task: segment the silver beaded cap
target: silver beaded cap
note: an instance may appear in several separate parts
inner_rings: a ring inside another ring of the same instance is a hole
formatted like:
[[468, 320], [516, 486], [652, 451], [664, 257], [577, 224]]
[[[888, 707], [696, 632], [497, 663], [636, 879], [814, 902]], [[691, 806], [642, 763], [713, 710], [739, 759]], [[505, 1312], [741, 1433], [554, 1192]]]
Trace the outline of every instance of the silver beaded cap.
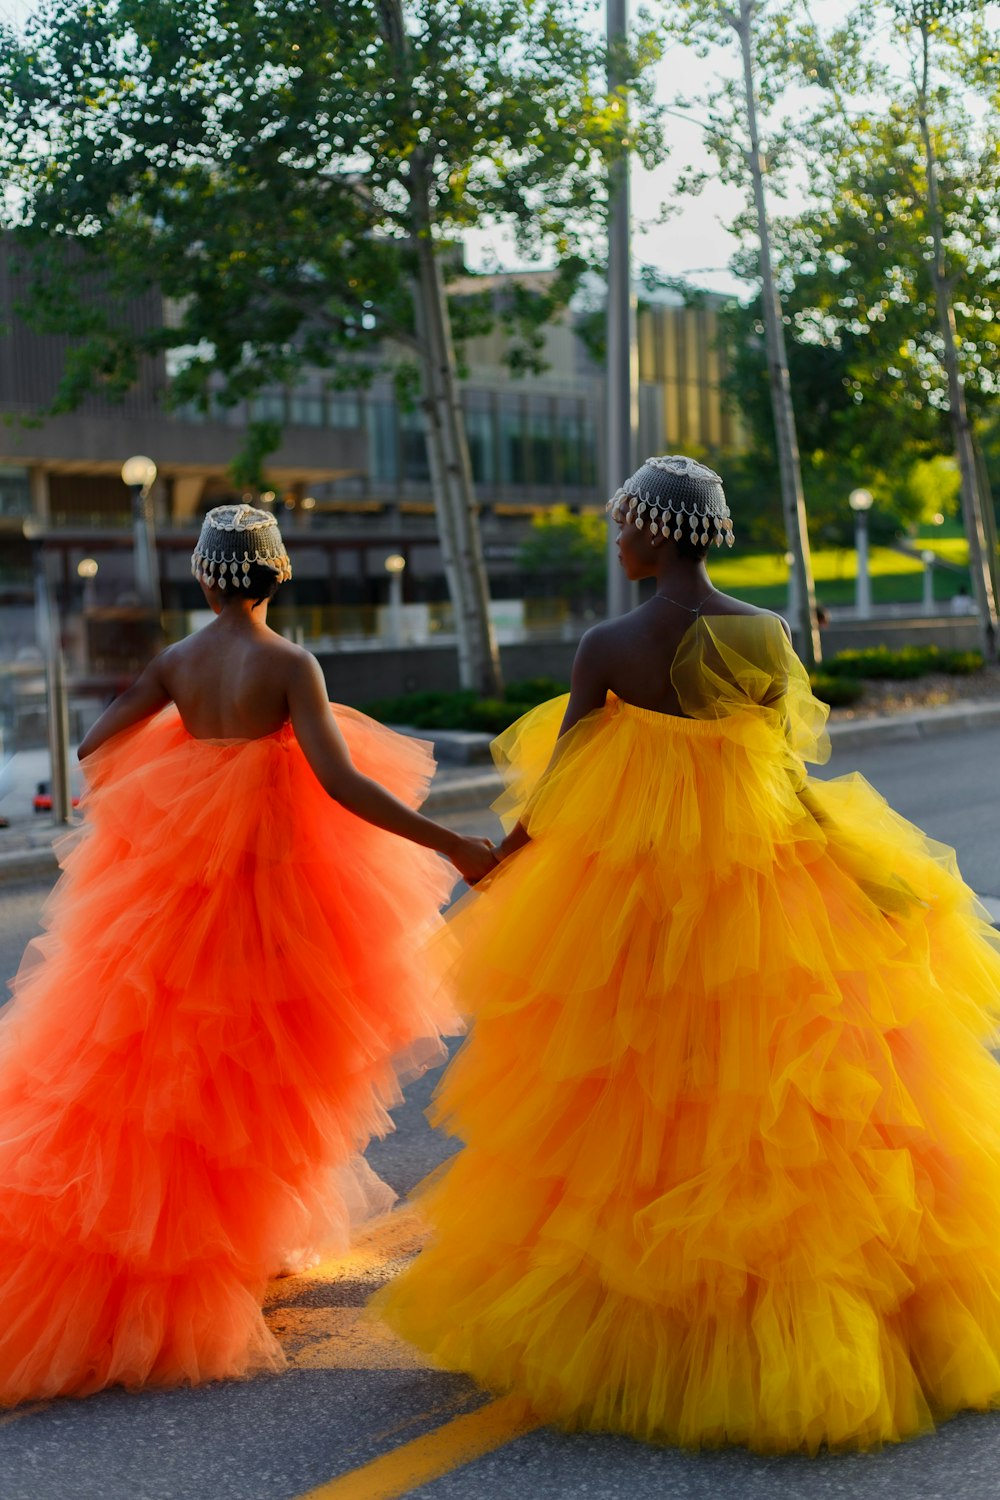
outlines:
[[292, 577], [291, 565], [275, 517], [269, 513], [244, 504], [214, 507], [205, 517], [196, 549], [192, 555], [191, 570], [195, 578], [208, 586], [222, 589], [250, 587], [249, 572], [251, 564], [257, 563], [276, 570], [279, 583], [287, 581]]
[[687, 533], [692, 543], [733, 546], [734, 541], [733, 526], [720, 475], [698, 461], [682, 455], [665, 455], [650, 458], [629, 478], [608, 502], [607, 509], [617, 523], [629, 522], [641, 530], [648, 526], [652, 536], [671, 534], [678, 541]]

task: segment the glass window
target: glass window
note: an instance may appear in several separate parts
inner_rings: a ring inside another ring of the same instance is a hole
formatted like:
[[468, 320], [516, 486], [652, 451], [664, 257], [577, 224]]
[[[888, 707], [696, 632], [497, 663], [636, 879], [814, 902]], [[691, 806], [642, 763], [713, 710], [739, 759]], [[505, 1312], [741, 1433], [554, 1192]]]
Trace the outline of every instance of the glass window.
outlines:
[[496, 446], [493, 416], [490, 410], [477, 410], [465, 411], [465, 425], [474, 479], [477, 484], [492, 485], [497, 481]]
[[505, 406], [499, 413], [500, 480], [504, 485], [524, 485], [527, 481], [526, 448], [521, 410]]
[[393, 483], [399, 480], [399, 468], [397, 446], [397, 414], [395, 406], [391, 402], [374, 400], [367, 403], [365, 409], [368, 430], [369, 466], [371, 479], [376, 482]]
[[359, 399], [355, 396], [334, 395], [328, 398], [328, 422], [331, 427], [352, 428], [361, 427], [361, 407]]
[[252, 412], [254, 420], [273, 421], [283, 424], [287, 420], [286, 403], [286, 396], [284, 390], [265, 390], [255, 397], [252, 404]]
[[400, 424], [403, 472], [405, 480], [420, 483], [430, 482], [430, 472], [426, 437], [423, 418], [420, 412], [402, 412]]
[[539, 485], [552, 486], [556, 480], [554, 429], [552, 414], [550, 410], [535, 410], [528, 413], [528, 440], [530, 459], [530, 471], [533, 482]]
[[31, 494], [29, 478], [27, 469], [19, 466], [0, 466], [0, 515], [17, 516], [23, 517], [31, 514]]
[[293, 424], [303, 426], [314, 427], [323, 426], [323, 402], [320, 394], [313, 392], [293, 392], [290, 399], [290, 419]]

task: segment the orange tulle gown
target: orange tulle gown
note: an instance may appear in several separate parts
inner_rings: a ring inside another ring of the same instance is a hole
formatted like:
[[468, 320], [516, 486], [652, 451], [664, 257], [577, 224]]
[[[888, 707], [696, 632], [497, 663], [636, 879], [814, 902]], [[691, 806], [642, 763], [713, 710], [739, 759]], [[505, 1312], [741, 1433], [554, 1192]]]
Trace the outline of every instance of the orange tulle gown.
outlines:
[[520, 1393], [546, 1421], [692, 1446], [737, 1443], [770, 1452], [878, 1444], [912, 1434], [960, 1408], [986, 1408], [1000, 1397], [1000, 1072], [989, 1051], [1000, 1002], [1000, 945], [950, 853], [901, 818], [857, 775], [826, 783], [807, 778], [802, 760], [825, 757], [824, 713], [773, 617], [703, 619], [686, 635], [671, 674], [687, 718], [664, 717], [613, 699], [569, 731], [546, 775], [565, 701], [543, 705], [500, 738], [496, 754], [511, 784], [499, 810], [524, 820], [533, 840], [456, 909], [459, 1002], [474, 1016], [472, 1032], [440, 1084], [433, 1116], [466, 1145], [420, 1192], [430, 1244], [375, 1305], [397, 1330], [445, 1367], [469, 1372], [488, 1389]]
[[[282, 1354], [261, 1317], [260, 1300], [268, 1277], [321, 1249], [343, 1247], [351, 1222], [388, 1207], [394, 1196], [358, 1156], [372, 1136], [392, 1128], [386, 1108], [399, 1099], [398, 1077], [443, 1056], [439, 1032], [455, 1026], [425, 948], [453, 881], [437, 855], [369, 826], [328, 799], [289, 729], [252, 741], [195, 741], [170, 710], [109, 742], [87, 762], [86, 827], [70, 853], [46, 914], [47, 934], [29, 949], [0, 1022], [0, 1403], [94, 1391], [114, 1382], [133, 1387], [203, 1381], [281, 1366]], [[334, 709], [356, 765], [414, 806], [422, 799], [434, 764], [428, 750], [346, 709]]]

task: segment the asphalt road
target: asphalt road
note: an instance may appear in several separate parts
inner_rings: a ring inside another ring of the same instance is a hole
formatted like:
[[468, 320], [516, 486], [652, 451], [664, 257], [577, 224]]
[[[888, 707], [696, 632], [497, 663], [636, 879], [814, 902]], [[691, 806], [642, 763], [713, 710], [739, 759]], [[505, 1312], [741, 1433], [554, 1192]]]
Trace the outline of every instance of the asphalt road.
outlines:
[[[291, 1359], [283, 1376], [165, 1393], [108, 1392], [82, 1402], [64, 1401], [0, 1417], [0, 1497], [4, 1500], [292, 1500], [317, 1487], [324, 1500], [375, 1500], [405, 1494], [436, 1500], [546, 1500], [550, 1497], [594, 1497], [598, 1500], [908, 1500], [995, 1500], [1000, 1490], [1000, 1415], [962, 1416], [928, 1437], [878, 1454], [766, 1460], [738, 1451], [693, 1455], [608, 1437], [528, 1430], [522, 1413], [481, 1397], [466, 1380], [425, 1369], [413, 1354], [358, 1317], [362, 1303], [418, 1243], [420, 1230], [404, 1209], [362, 1239], [349, 1259], [274, 1285], [268, 1314]], [[904, 813], [936, 837], [957, 846], [964, 873], [980, 893], [1000, 895], [1000, 802], [994, 784], [1000, 730], [879, 748], [847, 756], [823, 774], [838, 774], [856, 766]], [[429, 1130], [421, 1114], [434, 1080], [426, 1079], [410, 1088], [393, 1136], [372, 1146], [368, 1156], [376, 1170], [403, 1194], [440, 1159], [445, 1147]], [[10, 974], [37, 923], [47, 884], [0, 890], [0, 969]], [[457, 819], [470, 830], [490, 831], [486, 814]]]

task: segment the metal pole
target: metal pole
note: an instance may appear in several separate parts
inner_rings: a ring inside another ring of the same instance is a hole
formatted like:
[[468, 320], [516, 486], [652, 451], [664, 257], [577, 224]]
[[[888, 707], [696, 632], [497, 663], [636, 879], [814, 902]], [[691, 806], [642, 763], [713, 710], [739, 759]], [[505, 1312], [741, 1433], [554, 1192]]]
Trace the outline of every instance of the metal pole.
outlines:
[[45, 665], [47, 723], [50, 759], [50, 784], [53, 822], [67, 825], [72, 819], [72, 802], [70, 789], [68, 699], [64, 659], [61, 644], [58, 617], [49, 587], [41, 538], [30, 535], [34, 578], [36, 630]]
[[935, 558], [934, 554], [928, 551], [921, 554], [924, 567], [922, 582], [922, 607], [924, 615], [933, 615], [935, 611], [934, 582], [934, 574]]
[[[636, 303], [632, 286], [630, 238], [630, 176], [627, 152], [610, 168], [609, 187], [606, 388], [606, 479], [609, 497], [637, 467], [638, 417], [638, 352], [636, 332]], [[610, 618], [624, 614], [638, 603], [638, 587], [626, 578], [617, 560], [614, 525], [608, 524], [608, 558], [607, 613]], [[616, 56], [626, 41], [628, 0], [607, 0], [608, 85], [610, 94], [620, 86]]]
[[391, 643], [394, 648], [400, 648], [403, 642], [402, 620], [403, 616], [403, 577], [401, 571], [390, 573], [390, 631]]
[[868, 516], [866, 510], [857, 510], [856, 515], [855, 536], [857, 560], [856, 597], [856, 614], [859, 619], [867, 619], [871, 617], [871, 591], [869, 565], [868, 530]]
[[141, 603], [158, 617], [162, 611], [162, 607], [152, 499], [148, 487], [132, 486], [134, 561], [136, 589]]

